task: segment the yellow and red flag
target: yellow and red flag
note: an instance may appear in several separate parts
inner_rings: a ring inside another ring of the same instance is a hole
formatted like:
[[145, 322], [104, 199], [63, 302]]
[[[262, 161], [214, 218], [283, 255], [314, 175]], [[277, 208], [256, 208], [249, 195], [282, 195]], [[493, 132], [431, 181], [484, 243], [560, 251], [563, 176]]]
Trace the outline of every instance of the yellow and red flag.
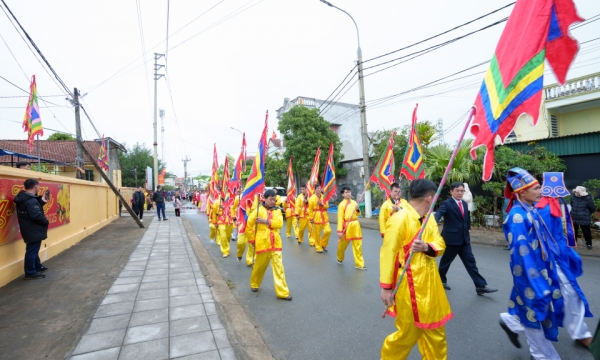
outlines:
[[391, 190], [391, 186], [395, 181], [394, 177], [395, 169], [395, 161], [393, 149], [394, 145], [394, 138], [396, 134], [395, 131], [391, 134], [386, 151], [382, 155], [374, 170], [373, 174], [371, 176], [370, 181], [375, 183], [379, 185], [381, 189], [386, 192], [386, 197], [390, 196]]
[[411, 129], [409, 137], [409, 140], [403, 161], [402, 167], [400, 171], [400, 176], [404, 175], [407, 180], [411, 180], [424, 178], [425, 174], [423, 162], [423, 152], [417, 129], [417, 117], [416, 115], [418, 107], [417, 103], [413, 112]]

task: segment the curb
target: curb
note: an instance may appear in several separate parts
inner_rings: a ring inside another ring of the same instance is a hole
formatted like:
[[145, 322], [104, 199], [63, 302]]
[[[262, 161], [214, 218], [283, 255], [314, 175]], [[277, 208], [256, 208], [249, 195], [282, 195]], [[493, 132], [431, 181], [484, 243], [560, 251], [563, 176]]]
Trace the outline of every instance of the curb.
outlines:
[[239, 303], [235, 298], [231, 291], [213, 262], [207, 250], [200, 240], [187, 219], [182, 218], [187, 234], [191, 241], [192, 246], [199, 261], [208, 286], [211, 288], [214, 299], [220, 314], [224, 321], [228, 335], [231, 341], [232, 346], [238, 358], [244, 360], [263, 360], [274, 359], [263, 340]]

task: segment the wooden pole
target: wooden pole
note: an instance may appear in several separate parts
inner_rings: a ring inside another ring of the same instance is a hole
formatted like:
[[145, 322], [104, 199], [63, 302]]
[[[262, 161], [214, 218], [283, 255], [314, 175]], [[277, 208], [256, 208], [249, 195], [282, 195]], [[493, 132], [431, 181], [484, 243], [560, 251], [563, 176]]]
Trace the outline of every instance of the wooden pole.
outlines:
[[77, 138], [78, 144], [87, 157], [89, 158], [93, 165], [103, 178], [109, 186], [115, 195], [120, 199], [122, 204], [126, 209], [131, 216], [136, 222], [140, 228], [144, 228], [143, 224], [138, 217], [134, 212], [127, 201], [125, 200], [102, 169], [95, 159], [83, 145], [81, 138]]

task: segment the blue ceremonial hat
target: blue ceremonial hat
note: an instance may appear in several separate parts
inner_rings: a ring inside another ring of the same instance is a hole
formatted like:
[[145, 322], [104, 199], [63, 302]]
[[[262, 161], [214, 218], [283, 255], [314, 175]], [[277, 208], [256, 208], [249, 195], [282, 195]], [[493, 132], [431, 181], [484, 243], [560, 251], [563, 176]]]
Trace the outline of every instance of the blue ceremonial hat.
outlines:
[[530, 173], [525, 170], [517, 167], [510, 169], [507, 173], [507, 184], [504, 193], [505, 197], [511, 199], [514, 193], [519, 193], [539, 183]]
[[554, 198], [560, 198], [565, 197], [570, 195], [565, 185], [564, 180], [564, 173], [560, 172], [543, 172], [543, 177], [542, 196]]

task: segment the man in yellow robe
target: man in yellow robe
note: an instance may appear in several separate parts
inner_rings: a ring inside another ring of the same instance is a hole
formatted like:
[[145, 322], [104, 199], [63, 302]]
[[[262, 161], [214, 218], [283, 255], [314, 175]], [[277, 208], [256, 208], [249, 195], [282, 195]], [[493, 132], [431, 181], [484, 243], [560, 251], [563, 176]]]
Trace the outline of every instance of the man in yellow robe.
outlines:
[[379, 216], [379, 221], [380, 233], [383, 240], [385, 232], [386, 224], [389, 218], [395, 213], [406, 206], [408, 202], [400, 197], [401, 190], [399, 184], [393, 183], [391, 186], [391, 192], [389, 197], [382, 205], [380, 209]]
[[[301, 194], [296, 198], [295, 211], [296, 216], [298, 219], [298, 233], [297, 237], [298, 241], [298, 244], [302, 244], [305, 231], [309, 227], [308, 210], [308, 196], [307, 191], [305, 186], [300, 186]], [[310, 234], [310, 228], [309, 231], [309, 242], [312, 247], [313, 245], [312, 241]]]
[[256, 257], [255, 261], [250, 279], [250, 285], [253, 292], [258, 291], [269, 263], [271, 263], [273, 273], [275, 293], [278, 298], [286, 300], [292, 300], [286, 281], [284, 268], [282, 261], [282, 243], [280, 235], [280, 231], [283, 225], [283, 219], [280, 209], [275, 209], [276, 193], [272, 190], [267, 190], [264, 195], [265, 200], [263, 204], [258, 204], [258, 209], [250, 213], [248, 219], [248, 230], [251, 231], [256, 228], [256, 236], [255, 243]]
[[[312, 227], [312, 237], [315, 242], [316, 253], [321, 253], [328, 250], [327, 249], [331, 229], [327, 212], [327, 206], [324, 200], [324, 197], [322, 193], [322, 188], [320, 184], [316, 184], [315, 193], [310, 197], [309, 202], [308, 216]], [[324, 234], [321, 236], [321, 231]]]
[[[238, 234], [237, 241], [237, 252], [236, 254], [238, 261], [241, 261], [245, 250], [248, 244], [246, 254], [245, 261], [248, 267], [252, 266], [254, 259], [254, 229], [249, 229], [246, 225], [245, 220], [243, 217], [240, 219], [236, 219], [237, 221]], [[252, 211], [252, 206], [249, 211], [248, 209], [247, 214]], [[240, 231], [245, 228], [245, 231], [240, 233]], [[255, 197], [255, 202], [256, 202], [258, 197]]]
[[[384, 304], [389, 308], [388, 313], [396, 317], [395, 324], [398, 330], [387, 337], [383, 343], [381, 354], [382, 360], [395, 359], [406, 359], [415, 343], [417, 343], [423, 359], [447, 360], [447, 347], [444, 324], [453, 317], [439, 274], [435, 257], [442, 255], [445, 249], [445, 243], [439, 232], [436, 222], [432, 214], [420, 239], [415, 239], [425, 215], [427, 214], [437, 189], [435, 183], [425, 179], [413, 180], [410, 186], [411, 200], [405, 208], [393, 215], [387, 222], [383, 244], [380, 251], [380, 284], [382, 288], [381, 297]], [[415, 252], [393, 300], [391, 298], [398, 277], [411, 252]]]
[[230, 254], [230, 250], [229, 239], [231, 235], [232, 227], [232, 223], [231, 212], [224, 208], [224, 201], [221, 199], [217, 199], [213, 205], [213, 208], [211, 213], [213, 218], [213, 223], [216, 224], [217, 229], [216, 236], [216, 242], [221, 248], [223, 258], [227, 258]]
[[338, 241], [337, 260], [338, 264], [342, 264], [346, 249], [351, 242], [355, 263], [355, 268], [361, 270], [368, 270], [365, 266], [362, 254], [362, 230], [358, 218], [360, 211], [359, 206], [352, 198], [351, 190], [348, 186], [343, 186], [341, 192], [344, 199], [338, 206], [338, 214], [337, 231]]
[[289, 239], [291, 235], [292, 227], [294, 230], [294, 234], [297, 239], [298, 237], [298, 230], [297, 219], [295, 215], [295, 202], [291, 201], [288, 196], [288, 198], [283, 204], [283, 208], [285, 209], [286, 223], [286, 237]]

